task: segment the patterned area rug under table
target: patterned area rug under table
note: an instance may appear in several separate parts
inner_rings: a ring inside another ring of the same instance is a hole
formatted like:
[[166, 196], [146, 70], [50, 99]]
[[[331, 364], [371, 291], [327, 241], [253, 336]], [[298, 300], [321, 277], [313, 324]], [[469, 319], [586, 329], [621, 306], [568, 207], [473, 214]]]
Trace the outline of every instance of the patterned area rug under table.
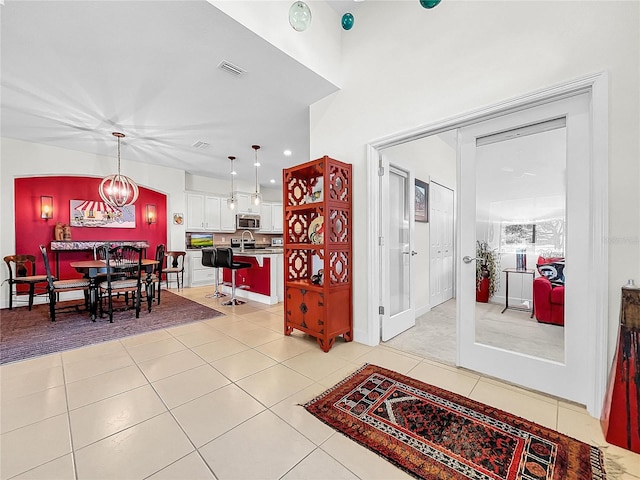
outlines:
[[[134, 335], [216, 317], [223, 314], [213, 309], [167, 291], [163, 290], [160, 305], [154, 303], [152, 311], [148, 314], [145, 303], [140, 314], [140, 318], [136, 319], [134, 310], [114, 312], [114, 323], [109, 323], [108, 315], [93, 322], [85, 310], [79, 312], [73, 311], [57, 314], [55, 323], [50, 321], [48, 304], [35, 305], [30, 312], [26, 306], [11, 310], [5, 309], [0, 310], [0, 364], [8, 363]], [[59, 307], [80, 303], [78, 301], [60, 302]]]
[[365, 365], [355, 373], [303, 406], [313, 415], [418, 478], [432, 479], [553, 480], [578, 480], [605, 479], [602, 453], [599, 449], [542, 426], [503, 411], [374, 365]]

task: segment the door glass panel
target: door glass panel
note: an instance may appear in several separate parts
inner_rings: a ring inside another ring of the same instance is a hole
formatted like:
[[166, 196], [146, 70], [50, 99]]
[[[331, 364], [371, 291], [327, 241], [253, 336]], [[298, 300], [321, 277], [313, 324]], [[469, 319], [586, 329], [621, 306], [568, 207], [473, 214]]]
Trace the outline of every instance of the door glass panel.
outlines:
[[407, 177], [398, 172], [391, 170], [390, 174], [389, 185], [389, 250], [390, 267], [389, 271], [390, 277], [390, 315], [393, 316], [410, 308], [410, 290], [409, 286], [410, 272], [409, 237], [409, 218]]
[[[544, 288], [535, 279], [541, 276], [536, 266], [539, 257], [561, 259], [555, 262], [558, 270], [564, 266], [566, 209], [566, 130], [564, 118], [478, 139], [476, 149], [476, 237], [482, 248], [492, 254], [493, 262], [489, 266], [489, 299], [487, 303], [482, 302], [487, 283], [479, 280], [476, 307], [476, 342], [537, 357], [564, 363], [564, 326], [557, 324], [564, 306], [554, 302], [565, 295], [551, 295], [551, 289], [564, 289], [561, 278]], [[478, 259], [476, 263], [481, 279], [484, 260]], [[540, 297], [539, 305], [533, 306], [534, 288]]]

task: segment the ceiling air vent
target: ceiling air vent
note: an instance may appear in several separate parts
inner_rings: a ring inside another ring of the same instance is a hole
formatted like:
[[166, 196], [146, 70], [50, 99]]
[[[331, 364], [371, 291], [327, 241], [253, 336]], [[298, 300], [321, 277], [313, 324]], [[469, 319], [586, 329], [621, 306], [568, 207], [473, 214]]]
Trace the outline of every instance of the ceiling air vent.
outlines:
[[197, 141], [191, 146], [196, 149], [201, 150], [208, 148], [210, 145], [209, 143], [202, 141]]
[[227, 61], [223, 60], [218, 66], [221, 70], [225, 71], [235, 76], [240, 76], [247, 72], [243, 69]]

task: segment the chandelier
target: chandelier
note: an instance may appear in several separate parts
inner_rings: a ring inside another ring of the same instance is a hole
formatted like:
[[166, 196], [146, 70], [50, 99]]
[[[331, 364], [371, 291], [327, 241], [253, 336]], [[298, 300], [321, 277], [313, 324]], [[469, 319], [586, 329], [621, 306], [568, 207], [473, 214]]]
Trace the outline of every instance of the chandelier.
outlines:
[[231, 169], [230, 173], [231, 177], [231, 193], [229, 198], [227, 198], [227, 207], [231, 210], [235, 210], [238, 202], [236, 195], [235, 197], [234, 184], [234, 176], [236, 173], [233, 167], [233, 162], [236, 157], [234, 156], [229, 156], [230, 163]]
[[255, 160], [254, 164], [255, 168], [255, 192], [251, 194], [251, 203], [257, 206], [261, 204], [262, 200], [262, 196], [259, 190], [258, 175], [258, 168], [260, 164], [258, 160], [258, 151], [261, 147], [258, 145], [251, 145], [255, 152]]
[[124, 133], [114, 132], [111, 134], [117, 138], [117, 174], [109, 175], [102, 180], [99, 187], [99, 193], [102, 199], [105, 203], [114, 207], [122, 207], [134, 204], [138, 197], [139, 190], [137, 184], [130, 178], [121, 174], [120, 171], [121, 160], [120, 155], [120, 139], [125, 137]]

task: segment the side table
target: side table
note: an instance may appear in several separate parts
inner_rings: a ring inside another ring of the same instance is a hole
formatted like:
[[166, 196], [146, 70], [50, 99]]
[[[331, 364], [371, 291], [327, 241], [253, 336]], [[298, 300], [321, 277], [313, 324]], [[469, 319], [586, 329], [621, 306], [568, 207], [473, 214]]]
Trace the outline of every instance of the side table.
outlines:
[[526, 308], [513, 306], [509, 306], [509, 273], [526, 274], [532, 275], [532, 281], [535, 276], [535, 270], [531, 269], [525, 269], [507, 268], [502, 271], [506, 274], [505, 301], [505, 306], [501, 313], [504, 313], [507, 309], [511, 309], [523, 311], [531, 311], [531, 315], [530, 318], [532, 318], [534, 313], [533, 294], [532, 295], [531, 308]]

